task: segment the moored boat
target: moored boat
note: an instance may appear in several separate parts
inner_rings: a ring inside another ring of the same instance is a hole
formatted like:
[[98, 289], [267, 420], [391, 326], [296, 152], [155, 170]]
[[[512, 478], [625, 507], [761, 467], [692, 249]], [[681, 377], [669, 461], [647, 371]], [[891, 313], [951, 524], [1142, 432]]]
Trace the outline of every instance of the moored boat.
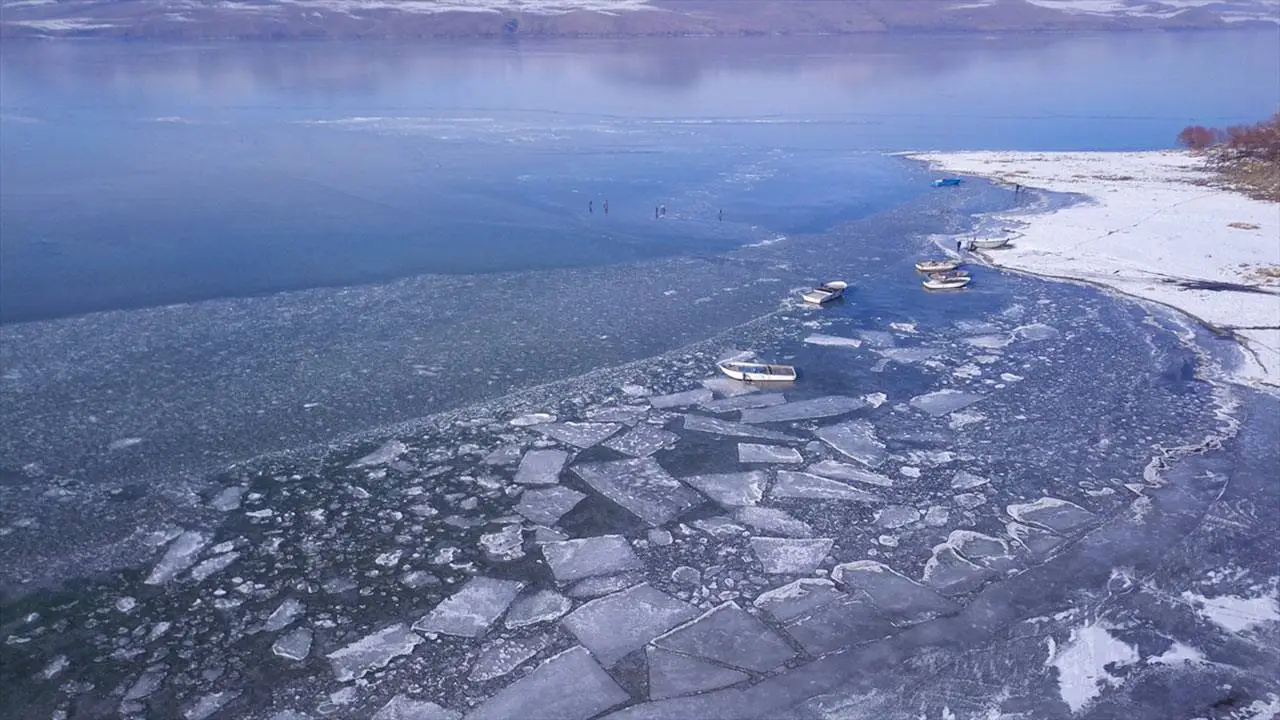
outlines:
[[957, 186], [961, 184], [962, 179], [957, 177], [948, 177], [935, 180], [931, 183], [933, 187], [946, 187]]
[[721, 372], [733, 379], [751, 382], [790, 382], [795, 380], [797, 375], [794, 366], [774, 364], [757, 363], [742, 361], [721, 361], [716, 364]]
[[939, 277], [931, 275], [922, 283], [924, 288], [932, 290], [957, 289], [967, 286], [973, 279], [967, 275], [947, 275]]
[[967, 243], [970, 249], [996, 249], [1008, 245], [1012, 238], [1010, 236], [1000, 237], [976, 238]]
[[956, 259], [941, 259], [937, 260], [928, 260], [915, 263], [915, 269], [920, 272], [926, 273], [947, 272], [955, 270], [960, 267], [963, 261]]
[[842, 281], [833, 281], [822, 284], [801, 294], [804, 301], [820, 305], [837, 299], [843, 296], [848, 284]]

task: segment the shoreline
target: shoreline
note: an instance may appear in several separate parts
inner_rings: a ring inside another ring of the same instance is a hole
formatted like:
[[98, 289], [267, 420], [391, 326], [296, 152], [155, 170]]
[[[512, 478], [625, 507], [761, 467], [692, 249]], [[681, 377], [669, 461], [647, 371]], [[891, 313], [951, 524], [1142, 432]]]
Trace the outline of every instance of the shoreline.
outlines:
[[905, 154], [942, 172], [983, 177], [994, 182], [1082, 196], [1085, 200], [1060, 209], [1029, 208], [987, 215], [990, 220], [1017, 231], [1013, 242], [1005, 248], [977, 253], [989, 264], [1053, 279], [1082, 282], [1179, 311], [1216, 334], [1230, 336], [1240, 348], [1240, 362], [1222, 369], [1228, 381], [1273, 393], [1280, 391], [1280, 243], [1280, 207], [1229, 190], [1201, 185], [1204, 159], [1179, 151], [1117, 152], [1044, 152], [980, 151]]

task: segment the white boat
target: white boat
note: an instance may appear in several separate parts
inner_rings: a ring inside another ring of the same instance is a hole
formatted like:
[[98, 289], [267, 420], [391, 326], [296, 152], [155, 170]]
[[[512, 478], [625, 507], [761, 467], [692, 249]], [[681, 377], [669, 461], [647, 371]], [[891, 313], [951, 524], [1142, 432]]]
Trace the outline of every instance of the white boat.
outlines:
[[967, 275], [952, 275], [938, 276], [930, 275], [922, 284], [924, 288], [932, 290], [955, 289], [963, 288], [971, 282], [972, 278]]
[[842, 281], [833, 281], [825, 283], [803, 293], [802, 294], [802, 299], [807, 302], [817, 304], [823, 304], [837, 299], [843, 296], [848, 284]]
[[927, 273], [950, 272], [960, 267], [963, 261], [956, 259], [943, 259], [939, 260], [932, 260], [917, 262], [915, 265], [916, 270], [920, 272]]
[[793, 366], [757, 363], [741, 361], [722, 361], [717, 363], [717, 367], [726, 375], [733, 379], [751, 382], [790, 382], [796, 380], [796, 371]]
[[1012, 240], [1011, 236], [999, 237], [977, 238], [970, 241], [968, 245], [970, 249], [996, 249], [1006, 246]]

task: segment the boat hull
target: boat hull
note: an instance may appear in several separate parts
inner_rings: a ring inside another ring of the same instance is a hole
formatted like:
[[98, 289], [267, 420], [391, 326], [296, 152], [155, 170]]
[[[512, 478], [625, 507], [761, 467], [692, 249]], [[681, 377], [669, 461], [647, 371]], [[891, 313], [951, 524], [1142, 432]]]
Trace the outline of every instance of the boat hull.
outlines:
[[918, 272], [928, 273], [945, 272], [955, 271], [963, 263], [959, 260], [944, 260], [942, 261], [927, 261], [916, 263], [915, 267]]
[[793, 382], [796, 378], [796, 373], [794, 368], [790, 366], [729, 362], [724, 362], [716, 364], [722, 373], [733, 379], [749, 382]]
[[929, 279], [924, 281], [922, 285], [925, 289], [932, 290], [946, 290], [963, 288], [971, 282], [971, 278], [967, 276], [943, 279], [941, 280]]

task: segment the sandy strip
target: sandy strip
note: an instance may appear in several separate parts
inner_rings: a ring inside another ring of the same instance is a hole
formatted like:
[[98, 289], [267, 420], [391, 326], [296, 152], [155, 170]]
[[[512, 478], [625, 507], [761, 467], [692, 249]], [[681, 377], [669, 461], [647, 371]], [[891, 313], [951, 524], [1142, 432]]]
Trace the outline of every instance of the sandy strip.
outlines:
[[[984, 176], [1005, 183], [1089, 196], [1086, 202], [1043, 214], [1024, 211], [996, 215], [995, 219], [1021, 233], [1007, 248], [983, 253], [993, 264], [1043, 275], [1087, 281], [1182, 310], [1219, 331], [1231, 332], [1241, 343], [1244, 357], [1238, 367], [1228, 369], [1233, 380], [1271, 391], [1280, 390], [1280, 206], [1227, 191], [1194, 184], [1204, 161], [1186, 152], [983, 152], [911, 154], [944, 172]], [[1195, 289], [1198, 283], [1217, 284], [1218, 289]]]

